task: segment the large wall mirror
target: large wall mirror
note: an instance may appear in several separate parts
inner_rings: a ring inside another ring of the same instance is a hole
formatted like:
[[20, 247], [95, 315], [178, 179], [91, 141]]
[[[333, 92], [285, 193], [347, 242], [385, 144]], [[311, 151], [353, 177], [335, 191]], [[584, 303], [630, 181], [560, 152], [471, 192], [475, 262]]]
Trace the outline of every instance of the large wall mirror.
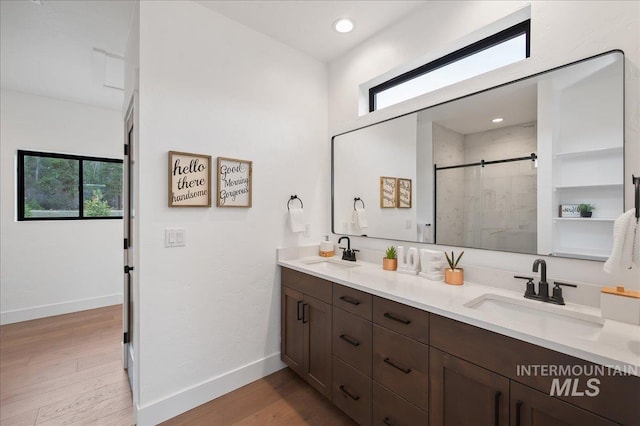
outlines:
[[[335, 136], [332, 140], [332, 231], [337, 234], [355, 235], [397, 240], [597, 260], [604, 260], [611, 252], [613, 222], [624, 210], [624, 116], [624, 54], [619, 51], [613, 51], [458, 99]], [[591, 205], [591, 218], [579, 211], [579, 205]]]

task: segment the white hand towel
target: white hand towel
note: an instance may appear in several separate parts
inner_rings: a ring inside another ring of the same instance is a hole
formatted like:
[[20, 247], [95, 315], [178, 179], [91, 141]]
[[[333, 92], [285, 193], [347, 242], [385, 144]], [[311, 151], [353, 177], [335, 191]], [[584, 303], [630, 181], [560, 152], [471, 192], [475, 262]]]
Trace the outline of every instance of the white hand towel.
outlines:
[[352, 218], [352, 223], [361, 229], [369, 227], [368, 226], [368, 224], [367, 217], [365, 209], [361, 208], [357, 208], [353, 211]]
[[303, 232], [305, 228], [304, 219], [304, 212], [302, 208], [289, 208], [289, 221], [291, 232]]
[[633, 259], [637, 258], [637, 254], [634, 258], [634, 246], [638, 246], [636, 241], [637, 237], [636, 233], [637, 224], [635, 216], [635, 209], [631, 209], [623, 214], [615, 220], [613, 231], [613, 246], [611, 255], [605, 263], [603, 267], [604, 271], [610, 274], [615, 275], [619, 274], [623, 269], [631, 268]]

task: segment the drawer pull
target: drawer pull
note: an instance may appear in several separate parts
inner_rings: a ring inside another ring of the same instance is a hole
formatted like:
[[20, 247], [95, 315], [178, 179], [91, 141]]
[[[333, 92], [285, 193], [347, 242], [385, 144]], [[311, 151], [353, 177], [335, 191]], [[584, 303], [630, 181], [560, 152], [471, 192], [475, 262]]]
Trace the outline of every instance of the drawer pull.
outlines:
[[361, 303], [359, 300], [352, 298], [348, 296], [340, 296], [340, 300], [342, 300], [347, 303], [357, 306]]
[[494, 398], [495, 407], [494, 410], [494, 422], [495, 426], [499, 426], [500, 424], [500, 405], [501, 393], [500, 391], [496, 391]]
[[402, 317], [392, 313], [386, 312], [385, 314], [384, 312], [384, 317], [401, 323], [407, 325], [411, 324], [411, 320]]
[[340, 385], [339, 388], [341, 391], [352, 399], [356, 401], [360, 399], [361, 398], [357, 395], [352, 394], [344, 385]]
[[302, 313], [302, 320], [303, 324], [305, 324], [309, 322], [309, 321], [308, 317], [307, 319], [308, 313], [309, 304], [304, 303], [302, 306], [303, 306]]
[[394, 363], [390, 358], [386, 357], [384, 360], [385, 363], [401, 371], [406, 374], [408, 374], [412, 371], [411, 370], [410, 368], [404, 368]]
[[341, 334], [339, 337], [339, 338], [356, 347], [360, 345], [360, 342], [356, 339], [345, 334]]
[[392, 422], [390, 421], [389, 417], [386, 417], [383, 419], [383, 423], [386, 425], [390, 426], [394, 426]]
[[516, 426], [520, 426], [521, 424], [521, 410], [523, 403], [522, 401], [517, 401], [516, 406], [516, 414], [515, 416], [516, 418], [515, 423], [516, 421]]
[[301, 308], [302, 301], [297, 301], [297, 320], [301, 320], [302, 319]]

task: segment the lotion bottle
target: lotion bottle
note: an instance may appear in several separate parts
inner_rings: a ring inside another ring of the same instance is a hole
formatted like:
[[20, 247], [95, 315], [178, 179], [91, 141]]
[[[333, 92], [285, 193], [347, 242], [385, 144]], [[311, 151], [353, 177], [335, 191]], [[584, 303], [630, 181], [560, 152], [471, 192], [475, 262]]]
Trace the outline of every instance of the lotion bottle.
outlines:
[[320, 246], [319, 255], [323, 257], [333, 257], [335, 253], [334, 244], [330, 241], [328, 235], [325, 236], [325, 241], [320, 242]]

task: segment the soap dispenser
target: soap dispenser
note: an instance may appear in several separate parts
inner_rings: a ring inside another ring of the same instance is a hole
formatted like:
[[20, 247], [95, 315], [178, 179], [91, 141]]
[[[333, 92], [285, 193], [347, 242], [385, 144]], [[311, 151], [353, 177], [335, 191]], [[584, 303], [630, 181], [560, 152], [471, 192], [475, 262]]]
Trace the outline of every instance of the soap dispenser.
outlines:
[[320, 242], [320, 246], [319, 255], [323, 257], [333, 257], [335, 253], [334, 245], [330, 240], [329, 242], [329, 237], [327, 234], [325, 237], [325, 241]]

